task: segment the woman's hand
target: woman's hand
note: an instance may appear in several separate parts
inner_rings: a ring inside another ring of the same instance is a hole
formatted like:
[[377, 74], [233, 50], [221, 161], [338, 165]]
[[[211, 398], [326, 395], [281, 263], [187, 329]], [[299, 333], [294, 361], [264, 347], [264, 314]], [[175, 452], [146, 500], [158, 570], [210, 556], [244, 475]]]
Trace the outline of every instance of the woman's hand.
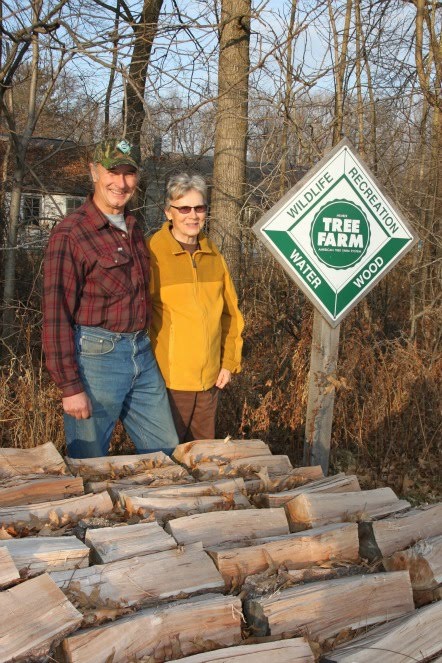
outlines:
[[215, 386], [219, 388], [219, 389], [223, 389], [231, 380], [231, 373], [228, 369], [222, 368], [218, 376]]

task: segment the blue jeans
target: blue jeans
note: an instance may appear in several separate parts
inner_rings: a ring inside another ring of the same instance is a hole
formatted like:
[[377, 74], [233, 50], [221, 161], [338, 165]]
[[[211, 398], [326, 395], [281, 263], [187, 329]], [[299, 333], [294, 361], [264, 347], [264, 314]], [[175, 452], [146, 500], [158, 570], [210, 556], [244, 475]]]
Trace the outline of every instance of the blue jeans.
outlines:
[[119, 333], [96, 327], [76, 326], [75, 331], [76, 358], [85, 390], [92, 403], [92, 417], [79, 420], [65, 414], [64, 419], [68, 455], [75, 458], [106, 456], [116, 421], [120, 419], [139, 453], [162, 451], [170, 455], [178, 443], [177, 436], [169, 405], [165, 385], [152, 352], [150, 341], [145, 331], [130, 333]]

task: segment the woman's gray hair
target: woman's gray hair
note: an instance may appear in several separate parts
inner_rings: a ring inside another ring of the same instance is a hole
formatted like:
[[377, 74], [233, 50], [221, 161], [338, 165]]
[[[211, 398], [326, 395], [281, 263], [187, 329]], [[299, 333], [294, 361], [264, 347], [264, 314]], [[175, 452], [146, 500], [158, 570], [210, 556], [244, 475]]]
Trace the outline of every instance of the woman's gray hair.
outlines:
[[207, 201], [207, 185], [203, 177], [199, 175], [190, 175], [187, 173], [181, 173], [171, 177], [168, 182], [166, 189], [165, 204], [166, 209], [170, 208], [171, 201], [176, 200], [187, 194], [191, 190], [195, 190], [201, 194], [205, 204]]

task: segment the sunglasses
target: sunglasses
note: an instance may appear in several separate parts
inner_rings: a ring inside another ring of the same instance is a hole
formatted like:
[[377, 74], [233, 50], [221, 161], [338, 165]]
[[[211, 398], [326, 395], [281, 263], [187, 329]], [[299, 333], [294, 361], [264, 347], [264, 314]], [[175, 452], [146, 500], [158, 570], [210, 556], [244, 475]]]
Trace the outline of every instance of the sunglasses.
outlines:
[[192, 209], [197, 213], [204, 213], [207, 211], [207, 207], [208, 206], [205, 204], [194, 206], [182, 206], [178, 207], [178, 206], [171, 205], [169, 206], [179, 211], [181, 214], [186, 215], [190, 213]]

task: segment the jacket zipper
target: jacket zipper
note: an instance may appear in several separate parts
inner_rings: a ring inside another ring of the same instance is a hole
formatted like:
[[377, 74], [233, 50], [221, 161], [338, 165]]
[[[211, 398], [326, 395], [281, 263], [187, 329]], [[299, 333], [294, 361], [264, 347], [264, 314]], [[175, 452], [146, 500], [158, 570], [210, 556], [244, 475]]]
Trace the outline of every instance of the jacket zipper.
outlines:
[[[198, 300], [197, 293], [198, 280], [197, 275], [197, 267], [196, 262], [194, 257], [196, 252], [195, 252], [190, 256], [194, 270], [193, 275], [194, 273], [193, 283], [194, 281], [194, 290], [195, 298], [196, 302], [200, 309], [201, 309], [205, 324], [206, 347], [207, 353], [207, 357], [209, 352], [208, 341], [207, 316], [206, 312], [203, 306], [201, 306]], [[203, 380], [203, 376], [201, 372], [200, 381], [204, 391], [207, 391]]]

